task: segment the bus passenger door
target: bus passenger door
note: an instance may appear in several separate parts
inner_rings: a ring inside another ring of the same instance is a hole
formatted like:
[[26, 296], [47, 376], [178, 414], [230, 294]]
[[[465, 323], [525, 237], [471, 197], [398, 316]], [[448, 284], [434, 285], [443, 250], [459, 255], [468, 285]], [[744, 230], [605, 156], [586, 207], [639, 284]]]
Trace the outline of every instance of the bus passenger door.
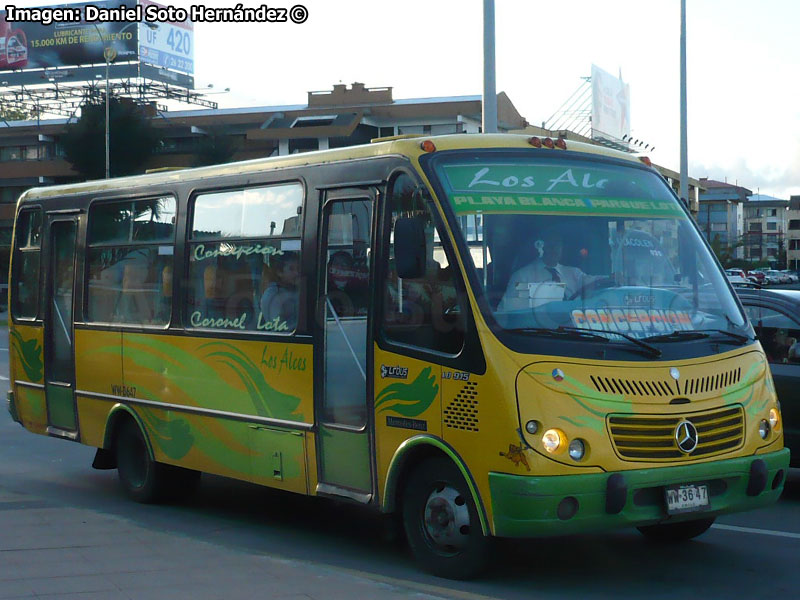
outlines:
[[370, 502], [373, 488], [371, 416], [367, 408], [371, 402], [372, 370], [371, 345], [367, 343], [371, 329], [370, 289], [372, 253], [373, 210], [376, 194], [371, 190], [329, 193], [323, 208], [320, 264], [324, 269], [320, 275], [320, 293], [317, 306], [317, 361], [323, 371], [317, 379], [322, 382], [317, 407], [319, 484], [316, 492], [348, 497], [363, 502]]
[[45, 367], [45, 382], [48, 428], [48, 433], [77, 440], [78, 434], [77, 415], [74, 394], [75, 375], [74, 368], [73, 305], [77, 217], [50, 217], [49, 228], [49, 244], [47, 277], [45, 294], [44, 337]]

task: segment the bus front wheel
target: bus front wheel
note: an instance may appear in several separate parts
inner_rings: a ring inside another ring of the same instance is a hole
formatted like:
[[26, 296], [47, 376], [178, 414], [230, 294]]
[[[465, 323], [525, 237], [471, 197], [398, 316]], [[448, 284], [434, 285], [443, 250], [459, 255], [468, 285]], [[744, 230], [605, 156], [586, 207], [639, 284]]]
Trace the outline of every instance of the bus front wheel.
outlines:
[[404, 491], [402, 511], [404, 527], [409, 545], [415, 558], [423, 568], [438, 576], [453, 579], [465, 579], [477, 576], [488, 566], [490, 551], [490, 539], [483, 535], [476, 506], [461, 473], [451, 461], [445, 458], [436, 458], [425, 461], [410, 476]]
[[132, 420], [128, 418], [120, 427], [116, 440], [116, 451], [118, 475], [121, 486], [128, 496], [136, 502], [145, 503], [151, 503], [160, 499], [164, 492], [166, 484], [164, 466], [151, 458], [143, 435], [138, 425]]
[[706, 532], [716, 520], [712, 517], [708, 518], [674, 523], [665, 523], [647, 526], [642, 526], [637, 528], [645, 537], [651, 540], [662, 543], [672, 543], [686, 541], [696, 537]]

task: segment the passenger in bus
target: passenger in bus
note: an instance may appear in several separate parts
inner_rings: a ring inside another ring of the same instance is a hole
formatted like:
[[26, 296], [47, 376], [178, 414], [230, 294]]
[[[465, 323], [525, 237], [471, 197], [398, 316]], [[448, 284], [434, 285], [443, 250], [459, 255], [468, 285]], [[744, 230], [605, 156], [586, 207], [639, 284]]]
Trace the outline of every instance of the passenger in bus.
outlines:
[[289, 331], [295, 330], [297, 324], [299, 271], [299, 254], [295, 252], [290, 252], [279, 256], [274, 256], [270, 258], [275, 264], [275, 272], [277, 280], [269, 283], [265, 290], [260, 303], [263, 322], [270, 322], [276, 319], [280, 322], [285, 324]]
[[357, 268], [352, 255], [345, 251], [337, 251], [331, 257], [328, 264], [327, 294], [331, 305], [339, 317], [363, 316], [367, 315], [368, 281], [368, 274], [364, 268]]
[[138, 260], [138, 255], [124, 262], [121, 291], [115, 313], [115, 322], [128, 323], [141, 323], [150, 324], [153, 319], [153, 311], [152, 292], [147, 284], [149, 268], [146, 264]]
[[[554, 229], [547, 229], [536, 243], [541, 254], [530, 263], [512, 273], [505, 292], [499, 306], [500, 310], [517, 310], [531, 306], [530, 299], [529, 284], [533, 283], [550, 282], [561, 285], [552, 288], [563, 287], [562, 298], [568, 299], [598, 278], [585, 273], [579, 268], [565, 265], [560, 262], [563, 252], [563, 243], [561, 233]], [[560, 299], [551, 296], [549, 299]]]
[[225, 270], [220, 268], [216, 265], [207, 265], [203, 271], [203, 298], [200, 306], [200, 310], [204, 318], [216, 319], [225, 317], [225, 305], [227, 294], [227, 288], [225, 274]]
[[520, 220], [517, 215], [488, 215], [484, 217], [486, 223], [485, 230], [486, 244], [490, 260], [486, 266], [486, 287], [491, 307], [495, 310], [504, 295], [513, 272], [533, 260], [534, 256], [538, 257], [538, 251], [529, 244], [521, 247], [519, 239], [527, 239], [518, 232], [519, 227], [514, 222]]

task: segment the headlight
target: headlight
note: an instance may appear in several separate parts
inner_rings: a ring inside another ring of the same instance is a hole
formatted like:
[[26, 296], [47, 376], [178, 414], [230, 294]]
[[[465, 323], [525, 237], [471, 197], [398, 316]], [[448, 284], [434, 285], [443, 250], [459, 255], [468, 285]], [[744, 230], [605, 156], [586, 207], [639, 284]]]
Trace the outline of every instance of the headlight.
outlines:
[[779, 409], [775, 408], [771, 408], [769, 412], [768, 420], [770, 427], [774, 430], [779, 430], [781, 422], [781, 415]]
[[770, 424], [765, 420], [761, 420], [759, 424], [759, 434], [762, 439], [766, 440], [770, 433]]
[[572, 459], [576, 461], [580, 461], [584, 457], [585, 453], [585, 446], [584, 442], [580, 439], [575, 439], [570, 442], [568, 450], [569, 454]]
[[566, 437], [563, 431], [555, 428], [546, 430], [542, 437], [542, 443], [546, 451], [553, 454], [562, 452], [566, 444]]

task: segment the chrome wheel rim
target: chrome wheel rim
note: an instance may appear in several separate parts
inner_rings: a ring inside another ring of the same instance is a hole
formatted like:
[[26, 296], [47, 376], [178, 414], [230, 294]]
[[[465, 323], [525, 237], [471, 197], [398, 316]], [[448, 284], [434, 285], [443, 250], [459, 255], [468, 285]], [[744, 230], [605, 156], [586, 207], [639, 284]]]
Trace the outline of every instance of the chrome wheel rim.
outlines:
[[426, 501], [423, 526], [426, 534], [432, 545], [441, 551], [452, 553], [462, 550], [469, 542], [470, 520], [468, 507], [465, 497], [456, 489], [445, 484], [438, 488], [433, 490]]

